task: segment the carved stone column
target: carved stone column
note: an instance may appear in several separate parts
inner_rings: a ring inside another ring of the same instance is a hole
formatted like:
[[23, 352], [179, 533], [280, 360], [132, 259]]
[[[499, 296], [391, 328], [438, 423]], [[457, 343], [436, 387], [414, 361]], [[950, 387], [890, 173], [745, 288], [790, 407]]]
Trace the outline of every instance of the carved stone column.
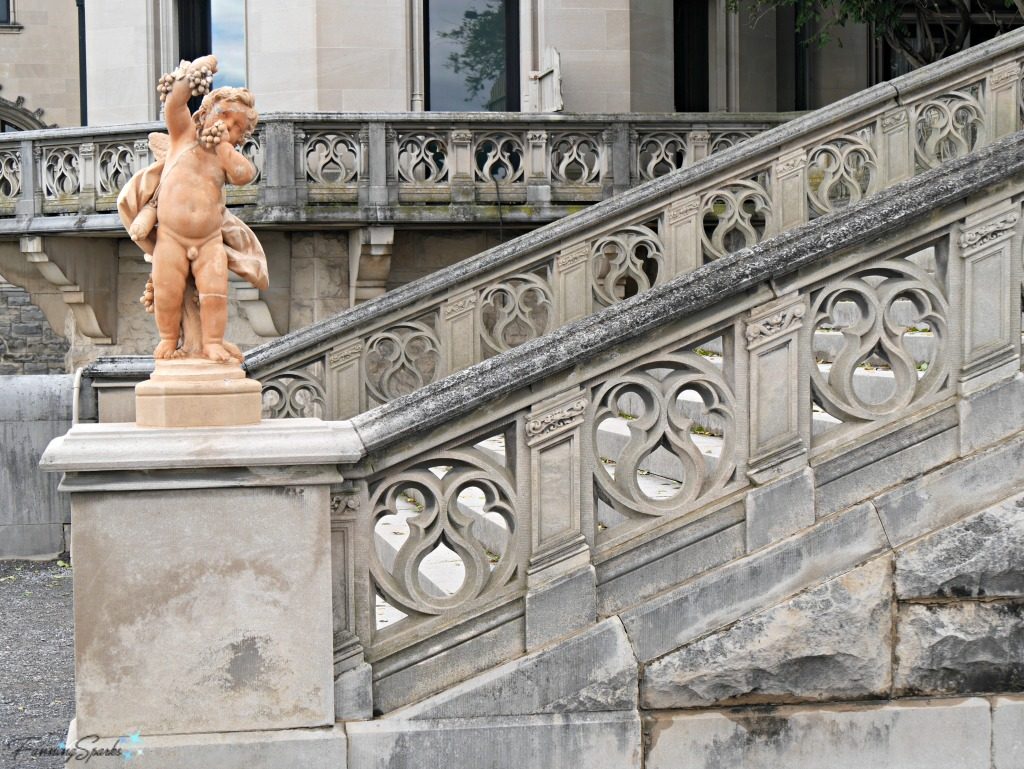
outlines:
[[80, 212], [86, 212], [91, 213], [95, 211], [96, 191], [97, 184], [96, 151], [96, 144], [92, 142], [85, 142], [79, 146], [80, 178], [79, 203]]
[[1021, 65], [1017, 62], [1011, 62], [996, 69], [988, 75], [988, 82], [986, 90], [987, 106], [991, 134], [987, 137], [990, 142], [1018, 131], [1020, 122], [1019, 108]]
[[472, 146], [473, 138], [472, 132], [467, 129], [454, 129], [450, 135], [450, 146], [452, 150], [450, 157], [453, 163], [451, 170], [451, 199], [453, 203], [472, 203], [475, 198], [474, 171], [474, 162]]
[[961, 394], [972, 393], [1019, 372], [1020, 332], [1020, 291], [1021, 275], [1019, 230], [1021, 223], [1020, 205], [1010, 203], [996, 211], [983, 211], [964, 220], [954, 237], [953, 248], [959, 259], [952, 265], [950, 294], [951, 300], [958, 305], [961, 364], [958, 379], [958, 388]]
[[665, 220], [664, 241], [666, 256], [669, 261], [668, 272], [669, 277], [691, 272], [701, 266], [703, 262], [700, 235], [700, 202], [696, 196], [691, 196], [672, 201], [665, 212]]
[[263, 178], [259, 191], [262, 205], [285, 206], [294, 206], [297, 202], [296, 155], [295, 148], [296, 138], [292, 121], [274, 121], [266, 123], [262, 133], [264, 166]]
[[900, 107], [882, 115], [879, 123], [880, 127], [881, 149], [879, 156], [882, 166], [882, 186], [886, 187], [913, 176], [915, 167], [910, 121], [907, 108]]
[[480, 343], [480, 335], [476, 325], [476, 311], [477, 298], [476, 291], [472, 289], [452, 296], [442, 307], [441, 316], [441, 342], [444, 352], [447, 371], [459, 371], [481, 360]]
[[707, 130], [691, 131], [688, 138], [689, 149], [687, 167], [701, 161], [709, 156], [710, 134]]
[[367, 500], [365, 483], [359, 482], [332, 491], [330, 507], [331, 511], [331, 541], [334, 671], [334, 698], [335, 716], [337, 720], [365, 719], [372, 717], [373, 704], [371, 667], [364, 659], [364, 649], [357, 634], [356, 605], [356, 562], [359, 511], [365, 509]]
[[807, 154], [802, 148], [782, 155], [774, 165], [772, 176], [774, 189], [772, 197], [774, 202], [774, 213], [776, 217], [775, 232], [781, 232], [804, 223], [808, 220], [807, 203], [806, 176]]
[[802, 299], [793, 294], [751, 311], [744, 323], [748, 360], [749, 404], [749, 455], [747, 476], [760, 487], [749, 491], [746, 500], [748, 550], [754, 550], [784, 537], [814, 522], [813, 473], [807, 466], [808, 450], [810, 442], [810, 401], [808, 363], [801, 354], [800, 341], [806, 307]]
[[549, 204], [551, 200], [551, 181], [549, 155], [550, 151], [547, 132], [540, 130], [532, 130], [527, 133], [527, 161], [526, 166], [527, 204], [542, 205]]
[[326, 382], [329, 412], [328, 417], [334, 419], [346, 419], [359, 413], [366, 408], [362, 378], [362, 365], [363, 343], [358, 340], [348, 343], [343, 343], [329, 352], [327, 358], [328, 373]]
[[591, 562], [588, 542], [583, 532], [592, 525], [593, 512], [582, 507], [584, 470], [581, 454], [581, 433], [588, 402], [583, 390], [573, 389], [535, 405], [525, 420], [525, 439], [530, 452], [531, 474], [531, 554], [527, 571], [526, 626], [526, 646], [528, 650], [542, 646], [596, 622], [596, 576]]
[[563, 324], [589, 314], [591, 309], [590, 262], [591, 251], [589, 243], [581, 242], [566, 247], [555, 259], [554, 277], [557, 308], [559, 323]]

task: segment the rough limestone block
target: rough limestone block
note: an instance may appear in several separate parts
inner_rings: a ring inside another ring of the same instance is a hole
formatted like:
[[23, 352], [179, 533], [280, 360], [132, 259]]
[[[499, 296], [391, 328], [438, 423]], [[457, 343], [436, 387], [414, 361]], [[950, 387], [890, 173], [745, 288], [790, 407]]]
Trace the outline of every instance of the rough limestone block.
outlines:
[[311, 486], [76, 493], [73, 497], [75, 565], [75, 675], [77, 723], [82, 734], [117, 735], [138, 729], [147, 735], [315, 727], [334, 723], [328, 486]]
[[746, 524], [747, 550], [752, 552], [813, 524], [815, 520], [814, 477], [813, 469], [807, 468], [801, 472], [762, 487], [753, 489], [746, 495]]
[[838, 575], [888, 548], [884, 533], [871, 505], [864, 504], [822, 521], [804, 532], [701, 576], [623, 613], [621, 617], [640, 661], [647, 662], [674, 650], [695, 639], [832, 576]]
[[897, 692], [905, 694], [945, 694], [987, 692], [1012, 692], [1024, 690], [1024, 604], [966, 602], [957, 604], [900, 605], [897, 624], [896, 667], [893, 680]]
[[793, 598], [706, 637], [660, 659], [645, 668], [641, 690], [642, 707], [649, 709], [701, 707], [720, 704], [865, 698], [886, 695], [891, 683], [891, 558], [883, 557], [803, 592]]
[[530, 650], [538, 648], [594, 624], [597, 614], [596, 573], [593, 566], [588, 566], [531, 589], [526, 595], [526, 648]]
[[909, 482], [894, 490], [878, 497], [874, 502], [892, 546], [898, 546], [914, 538], [957, 520], [963, 516], [1014, 492], [1024, 484], [1024, 475], [1020, 472], [1024, 464], [1024, 435], [987, 451], [956, 462]]
[[960, 431], [961, 453], [967, 455], [1021, 430], [1024, 425], [1024, 375], [1019, 374], [1012, 379], [973, 394], [961, 396], [957, 403], [960, 419]]
[[900, 599], [954, 597], [1024, 597], [1024, 495], [1018, 495], [958, 522], [897, 551], [895, 579], [897, 595]]
[[334, 688], [335, 718], [339, 721], [365, 719], [371, 718], [373, 713], [372, 678], [372, 670], [370, 664], [363, 663], [354, 668], [345, 671], [335, 679]]
[[349, 768], [354, 769], [423, 769], [428, 766], [450, 769], [556, 769], [582, 767], [589, 769], [638, 769], [641, 765], [640, 720], [635, 711], [591, 713], [419, 721], [381, 720], [370, 722], [353, 722], [347, 725], [349, 744]]
[[[236, 732], [184, 735], [149, 736], [141, 733], [134, 742], [130, 736], [122, 737], [116, 746], [123, 752], [119, 755], [93, 755], [81, 765], [103, 769], [124, 769], [125, 765], [137, 769], [183, 769], [187, 767], [215, 767], [219, 769], [280, 769], [284, 767], [301, 767], [305, 769], [347, 769], [347, 739], [342, 725], [323, 728], [252, 732]], [[74, 720], [66, 743], [73, 748], [81, 738], [81, 745], [107, 748], [115, 743], [110, 738], [94, 743], [77, 730]], [[79, 760], [71, 760], [68, 766], [78, 764]]]
[[552, 647], [506, 663], [420, 703], [393, 712], [389, 717], [404, 719], [466, 718], [485, 716], [503, 716], [592, 711], [633, 710], [637, 702], [637, 663], [620, 620], [615, 616]]
[[991, 729], [988, 701], [981, 699], [912, 702], [875, 707], [857, 707], [853, 705], [782, 707], [765, 710], [739, 709], [697, 713], [658, 713], [644, 721], [649, 746], [644, 768], [648, 769], [990, 769], [990, 747]]
[[992, 704], [993, 754], [992, 769], [1019, 769], [1024, 766], [1024, 697], [999, 697], [994, 699]]

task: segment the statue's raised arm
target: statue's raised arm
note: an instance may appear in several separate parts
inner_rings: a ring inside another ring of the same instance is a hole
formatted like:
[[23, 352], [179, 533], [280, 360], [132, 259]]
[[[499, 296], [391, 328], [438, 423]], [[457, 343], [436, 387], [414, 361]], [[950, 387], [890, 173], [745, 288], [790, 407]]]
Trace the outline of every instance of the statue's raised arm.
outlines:
[[214, 75], [217, 71], [217, 61], [215, 56], [208, 55], [191, 62], [182, 60], [177, 69], [161, 77], [157, 88], [164, 103], [164, 115], [172, 143], [189, 141], [193, 138], [192, 127], [192, 118], [188, 108], [188, 100], [193, 97], [204, 96], [210, 92]]

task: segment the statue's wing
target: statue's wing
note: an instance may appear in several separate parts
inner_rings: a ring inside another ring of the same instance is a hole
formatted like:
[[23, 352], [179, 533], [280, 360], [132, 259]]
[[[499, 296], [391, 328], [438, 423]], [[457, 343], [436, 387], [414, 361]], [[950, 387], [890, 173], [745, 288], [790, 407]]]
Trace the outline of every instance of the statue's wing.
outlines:
[[153, 132], [148, 135], [149, 145], [150, 149], [153, 153], [156, 160], [159, 161], [165, 160], [170, 147], [170, 138], [168, 134], [159, 132]]

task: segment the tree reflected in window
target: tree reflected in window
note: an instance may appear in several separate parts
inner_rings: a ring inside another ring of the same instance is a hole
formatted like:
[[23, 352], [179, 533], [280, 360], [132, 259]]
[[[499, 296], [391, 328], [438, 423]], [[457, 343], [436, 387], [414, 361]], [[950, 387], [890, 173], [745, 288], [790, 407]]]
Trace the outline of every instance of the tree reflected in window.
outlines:
[[427, 81], [429, 110], [492, 111], [519, 110], [518, 69], [518, 2], [509, 0], [425, 0], [427, 47]]

